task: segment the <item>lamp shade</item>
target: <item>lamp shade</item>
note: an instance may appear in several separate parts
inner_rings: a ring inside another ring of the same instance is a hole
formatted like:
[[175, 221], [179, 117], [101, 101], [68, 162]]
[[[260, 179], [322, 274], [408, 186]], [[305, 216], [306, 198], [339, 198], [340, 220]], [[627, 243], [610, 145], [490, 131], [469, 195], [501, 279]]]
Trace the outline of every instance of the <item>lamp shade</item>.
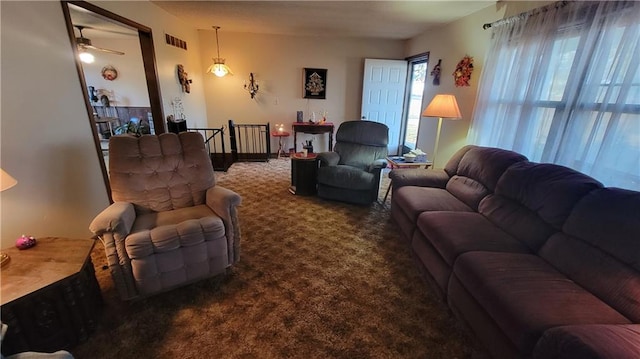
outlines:
[[207, 72], [211, 73], [219, 77], [223, 77], [228, 74], [233, 75], [233, 73], [229, 67], [225, 64], [225, 59], [215, 58], [214, 60], [214, 64], [210, 66], [207, 70]]
[[451, 94], [437, 94], [425, 109], [422, 114], [423, 117], [437, 117], [442, 118], [457, 119], [462, 117], [461, 113], [458, 106], [455, 96]]
[[0, 192], [8, 189], [16, 185], [17, 184], [17, 180], [16, 180], [6, 172], [2, 169], [0, 167]]

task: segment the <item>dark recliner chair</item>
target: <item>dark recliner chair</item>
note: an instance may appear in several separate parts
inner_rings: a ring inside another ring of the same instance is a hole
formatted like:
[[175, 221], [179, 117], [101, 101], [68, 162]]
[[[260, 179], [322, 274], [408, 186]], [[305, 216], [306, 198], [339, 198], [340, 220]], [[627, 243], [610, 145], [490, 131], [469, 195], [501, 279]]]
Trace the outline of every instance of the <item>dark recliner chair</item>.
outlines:
[[377, 200], [380, 183], [381, 171], [387, 164], [386, 158], [388, 154], [388, 127], [381, 123], [361, 120], [342, 122], [336, 133], [336, 142], [333, 152], [318, 153], [319, 164], [317, 180], [317, 188], [318, 196], [325, 199], [341, 201], [350, 203], [367, 205]]

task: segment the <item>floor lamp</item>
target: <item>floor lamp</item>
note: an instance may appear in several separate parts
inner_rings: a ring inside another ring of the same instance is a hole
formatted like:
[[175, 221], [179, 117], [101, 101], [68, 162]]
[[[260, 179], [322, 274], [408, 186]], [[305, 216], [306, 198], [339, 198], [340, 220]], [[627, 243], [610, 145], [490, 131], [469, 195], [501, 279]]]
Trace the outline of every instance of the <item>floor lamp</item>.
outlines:
[[450, 94], [437, 94], [432, 100], [422, 113], [422, 117], [437, 117], [439, 118], [435, 143], [432, 159], [432, 166], [435, 166], [435, 162], [438, 148], [442, 122], [443, 118], [450, 119], [457, 119], [462, 118], [455, 96]]

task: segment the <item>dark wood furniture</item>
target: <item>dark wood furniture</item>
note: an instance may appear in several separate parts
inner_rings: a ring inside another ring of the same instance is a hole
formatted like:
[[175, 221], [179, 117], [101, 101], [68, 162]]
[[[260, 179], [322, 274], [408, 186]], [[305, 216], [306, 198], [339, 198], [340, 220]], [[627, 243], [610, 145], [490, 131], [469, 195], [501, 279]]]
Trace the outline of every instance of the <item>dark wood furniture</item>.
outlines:
[[19, 250], [14, 247], [1, 250], [10, 256], [9, 262], [1, 267], [1, 290], [0, 295], [2, 321], [9, 326], [6, 335], [2, 342], [2, 354], [6, 355], [27, 351], [52, 352], [73, 347], [77, 343], [85, 341], [95, 329], [102, 309], [102, 297], [90, 257], [95, 241], [91, 239], [39, 238], [35, 246], [29, 249]]
[[330, 122], [319, 123], [303, 122], [297, 122], [292, 124], [294, 135], [294, 152], [297, 152], [297, 134], [298, 132], [310, 134], [319, 134], [328, 133], [328, 145], [329, 143], [328, 151], [332, 151], [333, 145], [333, 140], [334, 124]]
[[318, 165], [317, 160], [317, 154], [313, 153], [310, 153], [305, 156], [301, 153], [294, 153], [291, 157], [291, 183], [290, 192], [297, 195], [313, 195], [317, 193], [316, 181]]

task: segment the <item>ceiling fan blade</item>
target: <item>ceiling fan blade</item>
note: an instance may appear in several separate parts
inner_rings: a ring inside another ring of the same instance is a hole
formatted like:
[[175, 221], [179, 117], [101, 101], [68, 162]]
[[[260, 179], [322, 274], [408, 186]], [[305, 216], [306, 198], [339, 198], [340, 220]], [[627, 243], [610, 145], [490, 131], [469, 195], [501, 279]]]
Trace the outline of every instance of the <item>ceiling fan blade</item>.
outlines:
[[123, 52], [109, 49], [97, 47], [93, 45], [83, 44], [79, 44], [79, 47], [85, 49], [89, 49], [103, 52], [118, 55], [124, 55], [125, 53]]

